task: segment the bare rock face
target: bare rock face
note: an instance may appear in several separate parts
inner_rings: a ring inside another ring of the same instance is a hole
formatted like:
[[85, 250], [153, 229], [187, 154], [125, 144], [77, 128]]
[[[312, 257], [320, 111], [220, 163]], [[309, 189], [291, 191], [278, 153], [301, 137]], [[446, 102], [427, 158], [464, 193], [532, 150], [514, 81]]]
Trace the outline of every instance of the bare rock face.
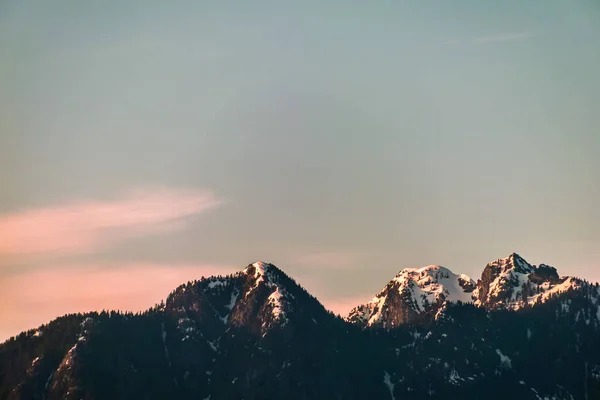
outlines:
[[542, 264], [536, 267], [530, 264], [517, 254], [513, 253], [509, 257], [496, 260], [490, 263], [485, 267], [481, 277], [477, 284], [477, 289], [474, 293], [475, 305], [490, 309], [518, 309], [544, 301], [553, 295], [577, 288], [581, 284], [579, 279], [568, 277], [560, 278], [555, 268]]
[[487, 264], [482, 273], [481, 279], [478, 283], [478, 289], [476, 293], [476, 304], [489, 308], [501, 308], [507, 304], [511, 304], [522, 299], [519, 296], [522, 283], [521, 277], [526, 276], [534, 272], [534, 268], [521, 257], [517, 254], [513, 253], [509, 257], [496, 260]]
[[542, 264], [540, 264], [529, 276], [530, 281], [539, 285], [548, 282], [554, 285], [561, 283], [561, 280], [557, 272], [556, 268]]

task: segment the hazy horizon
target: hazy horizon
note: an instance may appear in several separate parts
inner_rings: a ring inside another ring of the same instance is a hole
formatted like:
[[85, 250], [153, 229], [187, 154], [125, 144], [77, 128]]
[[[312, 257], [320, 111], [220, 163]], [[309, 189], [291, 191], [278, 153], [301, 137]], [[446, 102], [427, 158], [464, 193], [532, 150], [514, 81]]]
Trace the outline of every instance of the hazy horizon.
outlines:
[[556, 266], [560, 274], [600, 281], [600, 74], [600, 4], [591, 0], [481, 3], [473, 0], [363, 4], [301, 2], [297, 4], [222, 2], [126, 2], [88, 4], [58, 0], [51, 2], [0, 1], [0, 329], [0, 341], [66, 313], [103, 308], [146, 309], [186, 280], [238, 271], [257, 259], [277, 265], [332, 310], [342, 312], [374, 296], [399, 270], [437, 264], [477, 279], [487, 263], [516, 251], [531, 263]]

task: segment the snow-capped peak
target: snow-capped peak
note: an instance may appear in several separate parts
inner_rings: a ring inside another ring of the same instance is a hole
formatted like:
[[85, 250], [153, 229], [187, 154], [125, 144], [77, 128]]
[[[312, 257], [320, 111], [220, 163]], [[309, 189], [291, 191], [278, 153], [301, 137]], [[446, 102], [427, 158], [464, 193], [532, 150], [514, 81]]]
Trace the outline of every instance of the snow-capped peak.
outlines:
[[254, 277], [258, 277], [262, 275], [264, 275], [271, 265], [271, 264], [265, 262], [259, 261], [252, 263], [247, 266], [244, 271], [247, 275], [252, 269], [252, 274]]
[[[226, 276], [214, 276], [181, 285], [167, 298], [166, 307], [176, 321], [183, 340], [194, 339], [194, 333], [198, 325], [214, 324], [218, 329], [243, 326], [255, 332], [263, 335], [275, 326], [286, 326], [290, 320], [294, 318], [293, 313], [301, 308], [294, 296], [302, 291], [295, 287], [296, 283], [275, 266], [269, 263], [256, 261], [237, 273]], [[218, 337], [202, 338], [213, 341]]]
[[246, 298], [252, 290], [256, 288], [259, 284], [265, 280], [265, 276], [267, 276], [270, 264], [259, 261], [248, 265], [244, 271], [245, 274], [252, 276], [255, 280], [254, 284], [250, 290], [246, 294]]
[[416, 269], [403, 269], [387, 284], [385, 288], [370, 301], [353, 309], [346, 320], [365, 326], [379, 325], [388, 328], [404, 324], [420, 323], [438, 317], [448, 303], [454, 302], [473, 303], [477, 306], [493, 309], [498, 308], [519, 309], [527, 305], [532, 305], [544, 302], [554, 295], [581, 287], [582, 281], [576, 278], [560, 277], [555, 268], [544, 264], [536, 266], [529, 263], [517, 253], [512, 253], [507, 257], [498, 259], [487, 264], [480, 280], [476, 283], [466, 275], [458, 275], [446, 268], [438, 265], [430, 265]]
[[246, 298], [257, 288], [262, 284], [269, 288], [270, 293], [267, 299], [267, 303], [271, 309], [272, 316], [276, 320], [280, 320], [284, 324], [288, 322], [285, 310], [285, 300], [289, 300], [292, 296], [280, 283], [279, 275], [282, 273], [276, 267], [269, 263], [258, 261], [247, 266], [244, 273], [254, 280], [253, 284], [245, 294]]
[[[433, 304], [438, 300], [454, 302], [460, 301], [465, 302], [472, 302], [471, 293], [475, 287], [475, 282], [469, 277], [463, 274], [457, 275], [445, 267], [437, 265], [431, 265], [417, 269], [403, 269], [392, 281], [397, 282], [401, 285], [401, 289], [413, 287], [413, 292], [416, 294], [415, 299], [420, 311], [424, 310], [423, 300], [429, 304]], [[415, 288], [413, 284], [417, 284]]]
[[422, 314], [426, 314], [433, 311], [438, 311], [448, 302], [473, 302], [471, 294], [475, 288], [475, 282], [466, 275], [457, 275], [448, 269], [438, 265], [431, 265], [416, 269], [405, 269], [401, 271], [388, 283], [384, 289], [369, 302], [359, 306], [352, 310], [347, 318], [349, 321], [370, 326], [379, 324], [390, 327], [399, 325], [420, 318]]
[[520, 273], [531, 273], [535, 268], [530, 264], [526, 260], [516, 253], [512, 253], [507, 257], [498, 259], [489, 263], [487, 265], [505, 270], [513, 270]]
[[544, 264], [536, 266], [530, 264], [518, 254], [514, 253], [507, 257], [499, 259], [487, 264], [478, 283], [478, 287], [474, 294], [476, 299], [475, 304], [489, 308], [505, 308], [518, 309], [528, 305], [532, 305], [538, 302], [543, 302], [554, 294], [560, 293], [579, 287], [579, 280], [568, 277], [559, 277], [555, 268]]

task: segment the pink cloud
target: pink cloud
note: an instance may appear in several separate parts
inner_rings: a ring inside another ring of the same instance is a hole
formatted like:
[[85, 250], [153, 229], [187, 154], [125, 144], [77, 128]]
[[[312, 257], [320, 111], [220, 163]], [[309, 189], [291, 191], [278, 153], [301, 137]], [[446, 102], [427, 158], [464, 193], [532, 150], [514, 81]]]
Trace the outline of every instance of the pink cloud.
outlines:
[[27, 329], [34, 328], [59, 316], [69, 313], [106, 310], [118, 310], [143, 311], [166, 298], [169, 293], [181, 284], [204, 276], [223, 275], [236, 272], [237, 268], [214, 265], [188, 265], [170, 266], [147, 264], [134, 264], [117, 267], [103, 266], [75, 266], [56, 269], [51, 267], [2, 277], [0, 284], [0, 342]]
[[210, 192], [193, 190], [177, 190], [162, 188], [133, 191], [123, 198], [111, 201], [88, 201], [57, 206], [35, 209], [9, 214], [0, 215], [0, 256], [42, 254], [68, 254], [92, 252], [129, 237], [160, 233], [182, 229], [185, 225], [185, 219], [219, 206], [222, 202]]

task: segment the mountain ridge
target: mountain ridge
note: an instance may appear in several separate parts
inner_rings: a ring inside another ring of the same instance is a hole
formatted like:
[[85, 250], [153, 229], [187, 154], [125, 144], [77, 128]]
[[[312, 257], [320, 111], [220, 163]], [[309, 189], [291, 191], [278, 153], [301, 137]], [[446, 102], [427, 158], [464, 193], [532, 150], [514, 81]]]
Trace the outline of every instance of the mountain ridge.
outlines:
[[377, 316], [371, 325], [342, 318], [325, 309], [319, 301], [275, 265], [256, 261], [237, 273], [191, 281], [174, 288], [165, 301], [142, 313], [96, 312], [63, 316], [0, 344], [0, 399], [111, 399], [116, 398], [237, 399], [323, 399], [406, 398], [412, 399], [479, 398], [565, 399], [600, 398], [600, 350], [595, 344], [600, 331], [600, 287], [578, 278], [560, 278], [555, 268], [545, 265], [533, 266], [516, 254], [487, 263], [478, 282], [437, 265], [401, 270], [375, 298], [383, 299], [387, 310], [371, 308], [370, 318]]
[[431, 265], [420, 268], [407, 268], [402, 270], [374, 297], [369, 302], [357, 306], [351, 310], [346, 320], [364, 327], [376, 325], [386, 328], [407, 324], [422, 323], [429, 319], [438, 317], [448, 303], [457, 302], [472, 303], [479, 307], [494, 309], [511, 308], [516, 310], [545, 301], [554, 294], [565, 292], [577, 288], [582, 280], [572, 277], [559, 277], [555, 268], [544, 264], [537, 266], [530, 264], [515, 252], [506, 257], [488, 263], [482, 272], [481, 278], [476, 281], [463, 274], [456, 274], [446, 267], [435, 265]]

